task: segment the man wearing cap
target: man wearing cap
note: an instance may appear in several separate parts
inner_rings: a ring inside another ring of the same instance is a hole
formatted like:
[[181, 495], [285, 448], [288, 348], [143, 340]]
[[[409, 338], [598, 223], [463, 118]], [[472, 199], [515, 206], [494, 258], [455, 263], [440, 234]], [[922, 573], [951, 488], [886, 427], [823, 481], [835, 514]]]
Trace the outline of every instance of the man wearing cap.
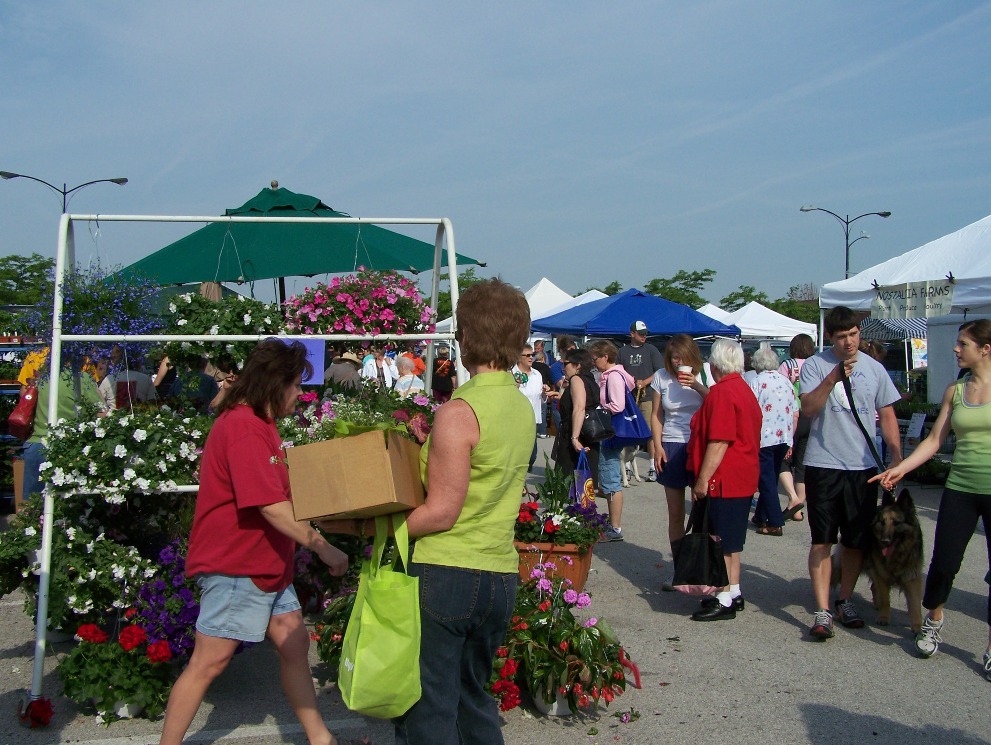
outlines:
[[336, 387], [342, 387], [355, 389], [361, 387], [362, 381], [360, 372], [361, 362], [353, 352], [345, 352], [339, 356], [334, 357], [331, 364], [324, 372], [324, 382], [332, 384]]
[[[664, 366], [663, 358], [659, 350], [653, 345], [647, 342], [648, 328], [644, 321], [636, 320], [630, 326], [631, 341], [619, 350], [617, 361], [636, 380], [635, 397], [645, 422], [651, 422], [652, 405], [650, 395], [644, 395], [644, 392], [650, 384], [655, 372]], [[651, 463], [647, 478], [648, 482], [656, 479], [654, 467], [653, 442], [649, 441], [648, 448]]]

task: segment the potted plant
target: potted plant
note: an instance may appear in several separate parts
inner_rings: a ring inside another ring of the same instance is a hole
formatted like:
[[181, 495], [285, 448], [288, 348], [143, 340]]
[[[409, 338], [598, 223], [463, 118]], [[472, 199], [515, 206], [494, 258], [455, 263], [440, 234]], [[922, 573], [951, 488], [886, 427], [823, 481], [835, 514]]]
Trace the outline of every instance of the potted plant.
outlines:
[[583, 590], [591, 562], [592, 550], [607, 525], [606, 516], [598, 512], [594, 501], [585, 506], [571, 494], [572, 476], [548, 465], [545, 480], [537, 485], [535, 493], [525, 490], [515, 528], [515, 544], [520, 555], [520, 576], [523, 581], [529, 580], [536, 565], [551, 558], [566, 557], [554, 562], [553, 575], [569, 578], [576, 590]]
[[571, 713], [603, 703], [607, 705], [627, 688], [627, 669], [634, 674], [634, 687], [640, 687], [639, 672], [620, 645], [614, 632], [605, 620], [590, 615], [591, 597], [586, 593], [577, 591], [568, 580], [554, 577], [554, 562], [545, 562], [535, 566], [532, 578], [520, 586], [512, 619], [505, 643], [497, 652], [490, 689], [499, 700], [501, 710], [508, 710], [520, 704], [520, 685], [527, 688], [537, 707], [548, 713]]
[[76, 635], [79, 645], [64, 658], [58, 668], [65, 695], [85, 709], [95, 709], [99, 721], [104, 722], [141, 715], [153, 719], [163, 711], [174, 677], [170, 662], [173, 656], [166, 640], [151, 642], [143, 626], [131, 623], [122, 629], [116, 639], [111, 640], [109, 634], [94, 623], [79, 626]]

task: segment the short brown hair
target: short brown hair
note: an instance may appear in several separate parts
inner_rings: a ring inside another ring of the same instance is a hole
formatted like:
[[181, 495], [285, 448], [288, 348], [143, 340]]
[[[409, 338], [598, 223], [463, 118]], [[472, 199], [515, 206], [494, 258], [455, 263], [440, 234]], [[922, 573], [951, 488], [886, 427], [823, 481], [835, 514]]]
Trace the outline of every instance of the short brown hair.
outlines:
[[618, 356], [618, 349], [610, 340], [598, 340], [589, 345], [588, 350], [592, 358], [601, 356], [605, 357], [610, 364], [615, 364]]
[[530, 308], [523, 293], [500, 279], [496, 278], [476, 283], [468, 288], [459, 299], [456, 312], [457, 326], [456, 337], [461, 347], [461, 357], [466, 367], [488, 365], [501, 370], [508, 370], [516, 363], [528, 338], [530, 327]]
[[588, 350], [575, 347], [569, 350], [566, 355], [566, 364], [570, 363], [579, 367], [581, 373], [589, 372], [593, 366], [592, 358]]
[[292, 385], [301, 374], [305, 377], [312, 375], [313, 369], [307, 358], [307, 348], [299, 341], [287, 343], [275, 338], [270, 338], [260, 342], [249, 355], [243, 368], [218, 407], [219, 414], [240, 404], [251, 406], [256, 416], [263, 419], [271, 418], [271, 412], [279, 412], [284, 403], [286, 388]]
[[836, 306], [826, 313], [824, 319], [824, 325], [826, 333], [830, 336], [836, 333], [850, 330], [859, 327], [859, 315], [847, 306]]
[[676, 334], [669, 339], [664, 349], [664, 367], [672, 377], [677, 377], [677, 371], [672, 360], [675, 355], [679, 356], [685, 365], [691, 365], [693, 374], [697, 375], [703, 368], [703, 359], [697, 344], [692, 337], [686, 334]]

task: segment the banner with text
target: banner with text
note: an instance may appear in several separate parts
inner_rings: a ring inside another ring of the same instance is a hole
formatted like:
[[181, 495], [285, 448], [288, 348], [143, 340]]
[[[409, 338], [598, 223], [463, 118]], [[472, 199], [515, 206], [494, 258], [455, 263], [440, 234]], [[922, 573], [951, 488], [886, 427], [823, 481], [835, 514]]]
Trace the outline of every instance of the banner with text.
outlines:
[[875, 318], [927, 318], [949, 314], [953, 301], [954, 284], [944, 279], [887, 286], [881, 286], [876, 289], [871, 308], [871, 316]]

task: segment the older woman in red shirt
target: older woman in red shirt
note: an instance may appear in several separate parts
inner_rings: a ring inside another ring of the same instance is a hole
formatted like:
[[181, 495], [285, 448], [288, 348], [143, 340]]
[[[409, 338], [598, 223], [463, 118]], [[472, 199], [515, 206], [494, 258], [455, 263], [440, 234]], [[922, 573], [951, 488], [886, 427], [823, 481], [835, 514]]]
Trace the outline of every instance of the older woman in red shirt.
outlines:
[[743, 380], [744, 354], [739, 343], [726, 339], [717, 339], [712, 346], [709, 360], [716, 385], [712, 386], [700, 409], [692, 418], [688, 450], [688, 468], [694, 475], [693, 502], [708, 498], [712, 533], [720, 537], [730, 584], [712, 597], [703, 599], [701, 609], [692, 615], [694, 621], [732, 620], [745, 605], [740, 586], [740, 557], [745, 540], [751, 500], [758, 487], [760, 438], [762, 412], [748, 384]]

